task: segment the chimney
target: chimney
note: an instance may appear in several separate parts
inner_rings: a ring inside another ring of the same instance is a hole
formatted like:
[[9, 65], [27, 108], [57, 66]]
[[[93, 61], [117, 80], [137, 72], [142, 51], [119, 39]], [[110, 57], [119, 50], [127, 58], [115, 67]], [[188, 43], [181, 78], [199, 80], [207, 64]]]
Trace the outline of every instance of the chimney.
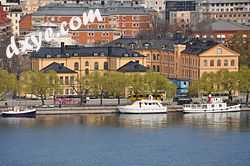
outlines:
[[61, 42], [61, 54], [64, 54], [65, 48], [64, 42]]

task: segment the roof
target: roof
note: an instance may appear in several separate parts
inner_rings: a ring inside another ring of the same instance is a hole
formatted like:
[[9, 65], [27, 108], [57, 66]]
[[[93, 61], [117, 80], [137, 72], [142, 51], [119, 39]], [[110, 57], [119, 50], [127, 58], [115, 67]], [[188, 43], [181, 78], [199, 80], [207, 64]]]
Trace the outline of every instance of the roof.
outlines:
[[55, 71], [57, 73], [78, 73], [68, 68], [61, 64], [54, 62], [50, 64], [49, 65], [42, 69], [40, 70], [43, 72]]
[[119, 38], [105, 45], [108, 46], [116, 46], [128, 48], [133, 50], [148, 49], [159, 49], [169, 51], [174, 51], [174, 47], [175, 41], [170, 39], [166, 39], [156, 40], [157, 39], [149, 40], [142, 40], [134, 38]]
[[92, 57], [99, 56], [118, 57], [143, 57], [145, 56], [134, 51], [119, 47], [93, 47], [73, 46], [66, 46], [62, 48], [60, 47], [43, 47], [37, 52], [32, 52], [32, 58], [53, 58], [58, 57], [56, 58], [75, 57]]
[[193, 31], [202, 32], [220, 31], [250, 31], [250, 27], [239, 24], [235, 22], [226, 21], [222, 20], [214, 20], [205, 22], [199, 24], [193, 28]]
[[250, 1], [248, 0], [207, 0], [202, 3], [245, 3]]
[[198, 55], [207, 50], [217, 45], [218, 45], [218, 43], [212, 40], [193, 40], [187, 43], [186, 44], [186, 49], [183, 51], [181, 52], [183, 53], [195, 55]]
[[92, 9], [92, 10], [99, 9], [102, 16], [115, 15], [132, 15], [130, 14], [137, 15], [146, 15], [153, 10], [149, 9], [148, 9], [141, 6], [113, 6], [115, 5], [107, 6], [98, 5], [80, 4], [52, 4], [42, 7], [40, 7], [36, 12], [31, 15], [36, 16], [58, 16], [56, 15], [65, 16], [82, 16], [83, 12], [87, 12]]
[[117, 70], [117, 71], [122, 72], [146, 72], [148, 70], [147, 67], [146, 67], [143, 65], [138, 63], [138, 62], [131, 61], [129, 62], [118, 69]]

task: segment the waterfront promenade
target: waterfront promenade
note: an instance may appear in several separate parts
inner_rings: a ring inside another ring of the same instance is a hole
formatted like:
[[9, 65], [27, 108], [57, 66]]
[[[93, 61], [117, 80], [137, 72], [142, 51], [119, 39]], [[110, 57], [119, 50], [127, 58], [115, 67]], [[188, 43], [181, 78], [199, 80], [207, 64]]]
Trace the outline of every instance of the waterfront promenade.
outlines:
[[[103, 114], [118, 113], [118, 103], [117, 99], [103, 99], [103, 105], [100, 105], [100, 99], [91, 99], [85, 104], [81, 106], [77, 105], [62, 105], [60, 108], [59, 105], [54, 105], [53, 100], [46, 100], [44, 106], [41, 106], [41, 101], [39, 100], [14, 100], [0, 101], [0, 112], [5, 110], [5, 103], [7, 103], [9, 107], [10, 106], [20, 106], [27, 107], [27, 106], [31, 107], [36, 107], [37, 111], [37, 115], [54, 115], [75, 114]], [[182, 106], [175, 103], [168, 103], [167, 108], [168, 106], [168, 112], [182, 112]], [[132, 102], [126, 99], [121, 99], [120, 103], [122, 103], [119, 105], [124, 105], [129, 104]], [[242, 106], [241, 111], [250, 111], [250, 107], [246, 107]]]
[[[118, 103], [117, 99], [104, 99], [103, 101], [103, 105], [100, 105], [100, 99], [91, 99], [85, 104], [81, 106], [77, 105], [62, 105], [60, 108], [58, 105], [54, 105], [52, 100], [46, 100], [45, 105], [46, 106], [41, 106], [41, 101], [39, 100], [14, 100], [0, 101], [0, 111], [3, 111], [5, 108], [5, 103], [7, 103], [9, 107], [10, 106], [22, 106], [26, 107], [28, 106], [32, 106], [37, 108], [37, 114], [40, 115], [48, 115], [69, 114], [95, 114], [118, 113], [117, 105]], [[169, 105], [168, 106], [168, 110], [169, 112], [173, 112], [182, 111], [180, 106], [173, 104]], [[132, 102], [126, 99], [121, 99], [120, 104], [120, 105], [124, 105], [129, 104]]]

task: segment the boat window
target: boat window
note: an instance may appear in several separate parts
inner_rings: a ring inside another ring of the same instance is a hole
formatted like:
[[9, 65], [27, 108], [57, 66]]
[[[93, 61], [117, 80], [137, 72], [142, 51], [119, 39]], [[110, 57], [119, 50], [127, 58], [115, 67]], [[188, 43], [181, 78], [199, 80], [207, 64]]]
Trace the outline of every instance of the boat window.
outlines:
[[219, 107], [222, 107], [222, 104], [219, 104]]
[[214, 106], [215, 105], [211, 105], [212, 109]]
[[147, 104], [151, 105], [151, 103], [149, 103]]
[[147, 105], [147, 103], [145, 103], [143, 104]]
[[207, 108], [207, 105], [202, 105], [202, 109], [203, 107], [204, 109]]

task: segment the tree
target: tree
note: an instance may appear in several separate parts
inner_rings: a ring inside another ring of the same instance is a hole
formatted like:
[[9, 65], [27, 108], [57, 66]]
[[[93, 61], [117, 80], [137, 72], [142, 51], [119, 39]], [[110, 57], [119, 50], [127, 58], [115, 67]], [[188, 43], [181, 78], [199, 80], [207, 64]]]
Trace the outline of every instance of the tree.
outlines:
[[25, 93], [32, 94], [40, 98], [43, 106], [45, 103], [45, 99], [51, 94], [53, 94], [53, 90], [54, 92], [56, 86], [58, 85], [56, 80], [53, 80], [56, 78], [54, 72], [50, 72], [46, 73], [40, 72], [29, 71], [21, 74], [21, 78], [20, 80], [22, 89]]
[[150, 94], [154, 95], [158, 95], [159, 93], [164, 91], [167, 95], [166, 97], [171, 97], [175, 95], [176, 90], [176, 86], [171, 82], [163, 75], [159, 73], [151, 72], [147, 73], [146, 73], [144, 77], [145, 77], [146, 86], [148, 87], [147, 90]]
[[250, 70], [247, 66], [243, 66], [240, 68], [239, 77], [240, 85], [239, 83], [240, 88], [239, 88], [241, 92], [245, 92], [246, 94], [246, 104], [248, 105], [249, 98], [250, 86]]
[[104, 93], [107, 89], [108, 85], [109, 81], [108, 83], [108, 78], [106, 73], [102, 74], [98, 72], [95, 72], [91, 74], [89, 78], [90, 86], [92, 94], [93, 93], [97, 96], [101, 95], [100, 96], [100, 103], [102, 106], [103, 102], [103, 97]]
[[17, 90], [17, 83], [16, 76], [13, 74], [9, 73], [5, 70], [1, 70], [0, 68], [0, 98], [2, 98], [7, 93], [11, 91], [13, 92], [13, 91]]
[[146, 85], [144, 75], [138, 74], [137, 73], [135, 74], [130, 75], [128, 81], [130, 94], [132, 95], [136, 95], [135, 96], [137, 100], [139, 96], [142, 95], [144, 96], [146, 93], [147, 86]]
[[109, 93], [110, 94], [115, 97], [117, 97], [118, 101], [118, 105], [120, 105], [120, 98], [121, 96], [125, 96], [125, 90], [128, 85], [129, 85], [128, 82], [127, 76], [122, 73], [116, 72], [111, 72], [107, 73], [107, 89]]
[[194, 81], [192, 83], [190, 87], [189, 88], [191, 94], [200, 94], [200, 93], [204, 94], [204, 93], [208, 94], [216, 92], [223, 92], [221, 93], [227, 92], [228, 94], [229, 99], [232, 101], [232, 97], [233, 93], [239, 90], [240, 83], [239, 74], [238, 72], [231, 72], [224, 70], [222, 70], [215, 73], [211, 72], [212, 73], [204, 73], [201, 78], [200, 80]]
[[83, 77], [78, 78], [73, 82], [71, 82], [71, 86], [75, 92], [76, 92], [79, 97], [80, 95], [80, 104], [81, 106], [84, 102], [85, 100], [86, 102], [86, 97], [90, 88], [89, 76], [81, 76]]

